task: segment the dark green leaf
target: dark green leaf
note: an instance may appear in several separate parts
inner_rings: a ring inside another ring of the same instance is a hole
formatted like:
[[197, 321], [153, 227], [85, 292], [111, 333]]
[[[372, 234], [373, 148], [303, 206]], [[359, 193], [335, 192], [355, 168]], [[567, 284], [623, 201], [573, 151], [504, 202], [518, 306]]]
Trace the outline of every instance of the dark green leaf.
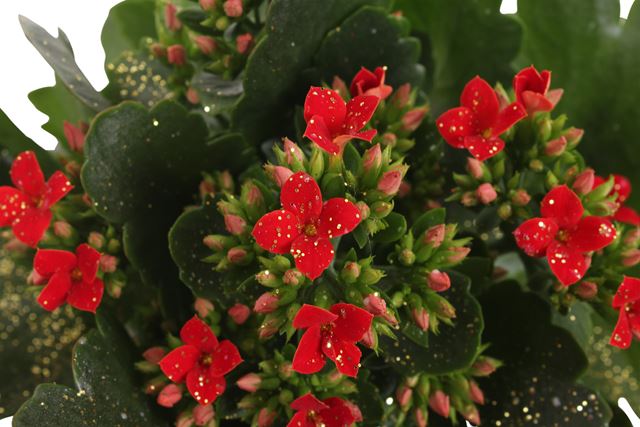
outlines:
[[105, 50], [107, 64], [111, 63], [117, 60], [124, 51], [135, 50], [139, 47], [140, 41], [144, 38], [157, 38], [155, 26], [154, 16], [155, 0], [125, 0], [115, 6], [111, 9], [103, 27], [101, 37], [103, 46]]
[[212, 114], [216, 114], [227, 110], [233, 106], [243, 93], [242, 80], [225, 80], [214, 74], [203, 71], [199, 71], [194, 76], [191, 82], [191, 87], [195, 89], [198, 93], [206, 112]]
[[391, 243], [398, 240], [406, 233], [407, 227], [407, 223], [404, 216], [395, 212], [393, 212], [383, 219], [387, 223], [387, 227], [375, 234], [373, 238], [374, 241], [380, 243]]
[[214, 34], [213, 26], [208, 26], [202, 25], [202, 22], [209, 18], [209, 14], [200, 8], [190, 8], [181, 10], [178, 14], [178, 18], [185, 26], [194, 31], [201, 34]]

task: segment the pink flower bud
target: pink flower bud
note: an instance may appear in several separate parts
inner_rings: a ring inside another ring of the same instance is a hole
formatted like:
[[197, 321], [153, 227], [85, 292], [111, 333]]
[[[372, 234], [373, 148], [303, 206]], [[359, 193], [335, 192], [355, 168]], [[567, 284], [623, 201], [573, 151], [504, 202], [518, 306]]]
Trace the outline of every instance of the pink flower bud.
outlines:
[[175, 427], [192, 427], [194, 422], [194, 420], [192, 416], [191, 416], [187, 413], [181, 413], [176, 421]]
[[243, 5], [242, 0], [226, 0], [223, 5], [224, 13], [229, 17], [237, 18], [241, 16], [243, 12]]
[[572, 187], [574, 191], [580, 195], [584, 195], [590, 192], [593, 188], [595, 181], [595, 171], [591, 168], [587, 168], [577, 176], [573, 183]]
[[409, 405], [412, 397], [412, 393], [413, 393], [412, 389], [408, 387], [405, 385], [401, 385], [396, 391], [396, 399], [398, 403], [401, 407], [405, 407]]
[[423, 120], [428, 110], [426, 107], [417, 107], [405, 113], [401, 120], [403, 130], [411, 132], [415, 131], [419, 127]]
[[77, 161], [71, 160], [64, 165], [65, 172], [69, 175], [76, 178], [80, 176], [81, 166]]
[[150, 49], [151, 52], [154, 57], [159, 58], [163, 57], [167, 55], [167, 51], [165, 47], [162, 44], [158, 43], [155, 43], [151, 44]]
[[286, 182], [293, 173], [291, 170], [285, 167], [281, 166], [266, 165], [264, 168], [267, 175], [280, 187]]
[[48, 278], [39, 274], [36, 270], [32, 270], [28, 276], [27, 279], [27, 284], [32, 285], [37, 285], [35, 286], [43, 285], [48, 282]]
[[489, 183], [483, 183], [477, 188], [476, 193], [478, 200], [483, 204], [487, 205], [494, 201], [497, 197], [497, 193], [494, 187]]
[[247, 225], [245, 220], [241, 217], [237, 215], [231, 214], [225, 214], [224, 217], [225, 226], [227, 230], [230, 234], [238, 236], [243, 234], [245, 232]]
[[432, 270], [427, 277], [427, 279], [429, 288], [437, 292], [441, 292], [445, 291], [449, 289], [451, 285], [450, 278], [447, 273], [436, 270]]
[[567, 146], [567, 142], [566, 137], [563, 136], [547, 142], [546, 146], [544, 151], [547, 156], [553, 157], [561, 155], [565, 150]]
[[632, 246], [636, 246], [640, 241], [640, 228], [636, 226], [636, 228], [628, 232], [625, 236], [623, 241], [625, 245]]
[[67, 238], [71, 237], [72, 233], [73, 230], [71, 225], [65, 221], [56, 221], [53, 225], [53, 230], [55, 235], [63, 239], [67, 239]]
[[463, 409], [462, 414], [466, 420], [467, 420], [472, 424], [476, 426], [480, 425], [481, 421], [480, 418], [479, 413], [476, 407], [472, 405], [469, 405], [469, 406]]
[[388, 196], [394, 195], [398, 192], [402, 179], [403, 175], [401, 171], [396, 169], [397, 170], [390, 170], [384, 173], [379, 181], [377, 185], [377, 189], [384, 194]]
[[145, 360], [150, 363], [155, 364], [159, 363], [161, 359], [165, 356], [166, 352], [165, 348], [158, 346], [148, 348], [142, 355]]
[[241, 54], [243, 54], [247, 53], [252, 46], [253, 44], [253, 37], [250, 33], [247, 33], [239, 35], [236, 38], [236, 47], [237, 51]]
[[210, 11], [214, 9], [216, 5], [216, 0], [199, 0], [200, 7], [204, 10], [206, 11]]
[[462, 205], [468, 207], [476, 205], [477, 201], [476, 193], [472, 192], [464, 192], [462, 196], [460, 202]]
[[429, 405], [432, 410], [438, 414], [445, 418], [449, 418], [450, 408], [450, 397], [441, 390], [437, 390], [429, 397]]
[[215, 414], [213, 407], [210, 403], [209, 405], [197, 405], [193, 410], [192, 415], [196, 426], [204, 426], [208, 423], [214, 418]]
[[202, 198], [209, 195], [210, 196], [214, 196], [215, 194], [215, 187], [214, 182], [210, 179], [204, 179], [200, 182], [199, 187], [199, 193]]
[[177, 402], [181, 400], [182, 395], [182, 391], [181, 387], [175, 384], [168, 384], [161, 390], [157, 397], [157, 403], [161, 406], [168, 408], [173, 407]]
[[382, 139], [381, 144], [386, 147], [389, 146], [394, 147], [397, 143], [397, 138], [396, 134], [390, 132], [386, 132], [382, 135]]
[[362, 201], [360, 201], [356, 203], [356, 205], [360, 212], [361, 218], [363, 221], [370, 217], [370, 209], [367, 203]]
[[102, 254], [99, 262], [100, 270], [106, 273], [112, 273], [116, 271], [119, 261], [117, 257], [107, 254]]
[[295, 372], [294, 371], [291, 363], [287, 362], [283, 362], [279, 367], [278, 369], [279, 373], [282, 378], [287, 379], [291, 378]]
[[249, 373], [238, 379], [236, 383], [239, 388], [245, 391], [252, 393], [256, 392], [260, 387], [261, 382], [261, 378], [258, 374], [254, 373]]
[[573, 147], [578, 144], [581, 140], [584, 134], [584, 131], [585, 130], [573, 127], [566, 131], [565, 135], [564, 135], [569, 145]]
[[261, 325], [259, 329], [259, 339], [265, 339], [269, 338], [278, 332], [279, 328], [278, 327], [278, 321], [275, 319], [266, 319]]
[[196, 298], [194, 304], [194, 308], [198, 315], [202, 318], [206, 317], [209, 313], [214, 311], [214, 306], [212, 302], [206, 299], [202, 298]]
[[475, 381], [471, 380], [469, 382], [469, 394], [472, 401], [478, 404], [483, 405], [485, 401], [484, 394], [477, 383]]
[[524, 206], [528, 205], [531, 199], [531, 197], [526, 190], [522, 189], [518, 189], [514, 194], [511, 200], [514, 205], [519, 206]]
[[[185, 96], [190, 104], [196, 105], [200, 103], [200, 98], [198, 93], [194, 88], [190, 87], [186, 90]], [[200, 186], [200, 192], [202, 196], [203, 191], [202, 184], [208, 181], [204, 180], [202, 180]], [[213, 186], [212, 184], [211, 182], [211, 186]]]
[[470, 156], [467, 160], [467, 169], [470, 175], [476, 179], [482, 179], [482, 178], [484, 174], [483, 166], [482, 162]]
[[183, 46], [178, 44], [168, 46], [167, 51], [167, 58], [169, 63], [173, 65], [179, 66], [183, 66], [186, 62], [186, 54], [185, 50]]
[[591, 300], [597, 295], [598, 291], [598, 287], [596, 283], [588, 281], [581, 281], [578, 285], [574, 287], [575, 293], [581, 298], [585, 300]]
[[414, 418], [417, 426], [420, 427], [427, 427], [427, 422], [428, 420], [426, 411], [424, 409], [417, 407], [416, 409], [415, 407]]
[[364, 298], [363, 303], [365, 309], [375, 316], [385, 315], [387, 308], [386, 301], [378, 295], [374, 294], [369, 294]]
[[257, 207], [263, 205], [264, 198], [262, 192], [258, 187], [258, 186], [251, 182], [246, 183], [246, 195], [244, 198], [245, 203], [250, 207]]
[[286, 158], [287, 163], [290, 165], [294, 162], [294, 159], [299, 162], [303, 161], [304, 157], [303, 153], [299, 146], [288, 138], [284, 137], [284, 151]]
[[370, 349], [374, 349], [376, 346], [377, 337], [373, 328], [373, 326], [372, 325], [362, 337], [360, 341], [364, 346]]
[[106, 242], [106, 238], [101, 233], [97, 232], [90, 232], [87, 241], [89, 245], [98, 250], [102, 249]]
[[164, 15], [165, 19], [165, 23], [168, 29], [172, 31], [178, 31], [182, 25], [180, 21], [177, 16], [177, 8], [171, 2], [165, 6]]
[[63, 121], [63, 129], [66, 140], [71, 150], [76, 151], [74, 152], [82, 153], [84, 145], [85, 139], [85, 133], [80, 128], [75, 126], [67, 121]]
[[226, 191], [232, 192], [234, 187], [234, 184], [233, 177], [229, 171], [227, 170], [226, 170], [219, 174], [220, 183], [223, 189]]
[[472, 249], [465, 247], [453, 247], [449, 249], [450, 253], [448, 259], [449, 263], [458, 263], [464, 260]]
[[411, 184], [404, 180], [403, 180], [400, 185], [398, 193], [398, 197], [401, 198], [407, 197], [411, 192]]
[[638, 249], [633, 249], [623, 253], [622, 264], [626, 267], [630, 267], [634, 266], [640, 262], [640, 250]]
[[259, 297], [255, 303], [253, 310], [257, 313], [266, 314], [270, 313], [274, 311], [278, 308], [279, 298], [275, 295], [269, 292], [265, 292]]
[[415, 323], [421, 330], [426, 331], [429, 329], [429, 313], [423, 308], [416, 308], [411, 311], [412, 317]]
[[473, 375], [478, 376], [488, 376], [495, 372], [497, 368], [496, 364], [494, 363], [492, 359], [486, 357], [482, 357], [477, 359], [472, 366]]
[[288, 269], [283, 275], [282, 280], [284, 284], [292, 286], [296, 286], [300, 284], [304, 277], [302, 273], [296, 269]]
[[365, 172], [370, 172], [368, 171], [374, 170], [381, 167], [382, 159], [382, 154], [381, 149], [379, 143], [370, 148], [364, 153], [363, 160], [363, 168]]
[[205, 55], [210, 55], [215, 51], [216, 47], [216, 43], [213, 38], [209, 36], [200, 35], [196, 37], [195, 36], [194, 40], [197, 46], [201, 52]]
[[408, 103], [410, 98], [411, 90], [411, 86], [409, 83], [405, 83], [398, 88], [395, 92], [392, 98], [392, 102], [395, 107], [400, 108], [404, 108]]
[[230, 248], [227, 254], [227, 258], [231, 263], [236, 264], [240, 264], [246, 259], [247, 253], [243, 248], [239, 247]]
[[270, 427], [274, 422], [276, 418], [277, 413], [267, 408], [263, 408], [259, 411], [257, 421], [258, 427]]
[[429, 229], [425, 231], [423, 239], [423, 244], [431, 245], [434, 249], [440, 246], [444, 240], [446, 232], [446, 228], [444, 224], [439, 224], [429, 228]]
[[337, 92], [343, 98], [344, 98], [350, 93], [348, 88], [347, 87], [345, 82], [340, 77], [336, 76], [334, 76], [334, 78], [332, 82], [332, 89]]
[[344, 402], [345, 406], [347, 406], [353, 417], [355, 422], [362, 422], [363, 418], [362, 413], [358, 405], [357, 405], [353, 402], [349, 400], [345, 400]]
[[237, 303], [228, 309], [227, 313], [236, 324], [240, 325], [244, 324], [250, 315], [251, 311], [249, 307], [243, 304]]

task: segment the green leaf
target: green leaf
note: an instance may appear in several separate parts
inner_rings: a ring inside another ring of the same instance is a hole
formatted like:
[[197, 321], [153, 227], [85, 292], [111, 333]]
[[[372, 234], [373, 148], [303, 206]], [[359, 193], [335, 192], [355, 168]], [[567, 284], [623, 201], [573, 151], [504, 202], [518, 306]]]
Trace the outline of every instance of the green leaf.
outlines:
[[200, 34], [204, 34], [211, 35], [215, 34], [214, 29], [210, 26], [202, 25], [202, 22], [206, 20], [210, 17], [209, 14], [200, 8], [188, 8], [180, 10], [178, 14], [178, 18], [185, 26], [194, 31]]
[[[469, 292], [471, 283], [467, 277], [455, 272], [448, 272], [451, 280], [451, 288], [441, 294], [456, 308], [456, 316], [453, 327], [442, 324], [438, 335], [430, 334], [427, 348], [417, 344], [403, 333], [397, 334], [397, 341], [387, 337], [380, 337], [380, 347], [387, 361], [404, 374], [411, 375], [422, 372], [432, 375], [440, 375], [458, 371], [468, 368], [476, 357], [484, 324], [480, 307], [477, 301]], [[382, 280], [397, 280], [391, 276]], [[411, 322], [407, 318], [404, 322]]]
[[93, 87], [76, 64], [71, 45], [65, 34], [60, 29], [58, 38], [54, 38], [45, 30], [24, 16], [19, 16], [20, 23], [27, 38], [53, 69], [56, 74], [68, 89], [81, 101], [89, 108], [94, 111], [100, 111], [106, 108], [111, 104], [98, 92]]
[[242, 80], [225, 80], [214, 74], [203, 71], [199, 71], [193, 77], [191, 83], [191, 87], [197, 91], [206, 112], [210, 114], [217, 114], [232, 108], [243, 93]]
[[122, 354], [128, 354], [133, 347], [130, 343], [123, 347], [120, 338], [114, 334], [115, 329], [98, 323], [100, 330], [93, 330], [79, 340], [74, 348], [73, 369], [77, 389], [53, 384], [43, 384], [37, 387], [32, 398], [23, 405], [13, 418], [13, 425], [17, 427], [47, 426], [62, 426], [79, 427], [91, 425], [104, 426], [153, 425], [164, 426], [168, 424], [152, 415], [148, 397], [142, 392], [141, 384], [136, 382], [131, 364], [122, 363]]
[[418, 237], [431, 227], [441, 224], [445, 223], [446, 211], [444, 208], [436, 208], [428, 211], [423, 214], [418, 218], [416, 220], [411, 228], [414, 237]]
[[387, 227], [375, 234], [373, 240], [378, 243], [391, 243], [398, 240], [406, 233], [407, 227], [407, 223], [405, 217], [401, 214], [392, 211], [384, 220], [387, 224]]
[[420, 84], [424, 75], [424, 68], [417, 64], [420, 54], [420, 43], [416, 38], [408, 37], [409, 25], [404, 18], [389, 15], [385, 9], [370, 7], [363, 7], [344, 21], [341, 25], [328, 33], [316, 56], [315, 61], [323, 80], [329, 82], [337, 75], [348, 81], [359, 71], [362, 66], [372, 69], [378, 66], [388, 66], [387, 81], [392, 85], [396, 87], [404, 83], [410, 83], [414, 86]]
[[243, 83], [245, 91], [233, 113], [233, 125], [242, 132], [250, 143], [256, 145], [265, 139], [281, 133], [284, 113], [290, 109], [296, 101], [301, 101], [308, 88], [308, 82], [301, 81], [302, 71], [312, 66], [312, 59], [328, 32], [340, 25], [342, 21], [362, 5], [390, 5], [390, 0], [327, 0], [320, 2], [316, 0], [273, 0], [270, 6], [265, 25], [265, 33], [252, 52], [247, 62]]
[[103, 27], [101, 37], [106, 56], [106, 64], [116, 61], [124, 51], [131, 50], [136, 50], [140, 45], [140, 41], [144, 38], [157, 38], [154, 17], [154, 12], [155, 4], [154, 0], [126, 0], [116, 5], [111, 9]]
[[491, 400], [481, 408], [481, 419], [491, 425], [495, 425], [498, 421], [504, 425], [529, 425], [531, 416], [537, 416], [538, 424], [547, 426], [556, 425], [581, 427], [606, 426], [611, 414], [608, 406], [600, 400], [593, 391], [575, 383], [587, 366], [587, 360], [582, 350], [569, 331], [552, 324], [550, 305], [533, 293], [523, 292], [516, 282], [502, 282], [494, 286], [479, 299], [483, 307], [485, 323], [484, 341], [490, 344], [488, 354], [503, 361], [506, 365], [480, 383], [482, 388]]

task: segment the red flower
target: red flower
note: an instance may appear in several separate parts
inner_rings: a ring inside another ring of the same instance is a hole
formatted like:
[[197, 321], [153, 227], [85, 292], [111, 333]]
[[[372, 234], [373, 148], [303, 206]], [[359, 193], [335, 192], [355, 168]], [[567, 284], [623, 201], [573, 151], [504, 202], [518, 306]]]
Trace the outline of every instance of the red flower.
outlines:
[[354, 97], [346, 104], [336, 91], [312, 86], [307, 95], [304, 106], [304, 117], [307, 124], [304, 136], [310, 139], [323, 149], [332, 154], [341, 153], [345, 144], [354, 138], [360, 139], [370, 142], [377, 133], [376, 129], [361, 131], [371, 118], [381, 99], [376, 96], [363, 95]]
[[[640, 226], [640, 215], [633, 208], [623, 205], [624, 203], [630, 196], [632, 189], [629, 179], [621, 175], [614, 174], [614, 185], [609, 195], [617, 194], [616, 201], [620, 206], [613, 215], [613, 220], [620, 222], [636, 226]], [[596, 176], [594, 180], [594, 189], [607, 181], [600, 176]]]
[[517, 101], [523, 105], [529, 115], [539, 112], [546, 112], [552, 110], [562, 97], [563, 89], [556, 89], [549, 91], [551, 76], [551, 71], [545, 70], [539, 73], [533, 65], [520, 71], [513, 79], [513, 85]]
[[320, 276], [333, 260], [334, 252], [330, 239], [351, 232], [360, 222], [360, 212], [354, 203], [342, 198], [332, 198], [323, 203], [320, 188], [311, 176], [303, 172], [298, 172], [288, 178], [282, 187], [280, 197], [282, 209], [268, 213], [261, 218], [254, 227], [252, 234], [258, 244], [264, 249], [277, 254], [292, 253], [299, 271], [312, 280]]
[[632, 334], [636, 336], [640, 340], [640, 279], [625, 276], [612, 302], [613, 307], [619, 310], [619, 319], [610, 340], [611, 345], [624, 349], [630, 346], [632, 339]]
[[583, 277], [590, 265], [591, 259], [589, 252], [604, 248], [614, 240], [616, 235], [616, 230], [607, 218], [592, 216], [583, 217], [584, 210], [581, 202], [577, 195], [566, 186], [562, 185], [551, 190], [544, 198], [541, 204], [541, 211], [542, 217], [530, 219], [521, 224], [514, 232], [516, 243], [528, 255], [538, 257], [546, 254], [551, 270], [561, 283], [568, 285], [575, 283]]
[[356, 74], [351, 83], [350, 88], [350, 92], [352, 96], [368, 95], [377, 97], [381, 99], [385, 99], [392, 93], [393, 89], [391, 86], [385, 84], [386, 67], [378, 67], [372, 72], [363, 66], [360, 71]]
[[350, 426], [358, 420], [354, 412], [355, 409], [359, 414], [359, 409], [353, 404], [342, 399], [335, 397], [328, 398], [321, 401], [309, 393], [295, 400], [290, 404], [291, 408], [297, 411], [289, 422], [287, 427], [318, 427], [322, 426], [331, 427], [341, 427]]
[[102, 280], [96, 277], [99, 269], [100, 253], [87, 244], [81, 244], [76, 249], [75, 254], [70, 251], [39, 249], [34, 258], [34, 270], [41, 276], [49, 280], [37, 299], [38, 303], [45, 309], [50, 311], [54, 310], [66, 302], [79, 310], [95, 312], [101, 301], [103, 295], [104, 287]]
[[180, 337], [184, 345], [173, 350], [160, 361], [159, 365], [165, 375], [173, 382], [180, 383], [186, 379], [187, 388], [193, 397], [201, 404], [206, 405], [215, 401], [224, 391], [226, 387], [225, 375], [243, 361], [236, 346], [228, 340], [219, 342], [209, 326], [196, 316], [195, 316], [182, 326]]
[[447, 143], [456, 148], [466, 148], [476, 159], [483, 161], [497, 154], [503, 150], [505, 143], [499, 136], [510, 128], [517, 122], [526, 116], [526, 111], [520, 103], [515, 102], [500, 110], [499, 100], [493, 88], [484, 80], [477, 76], [465, 86], [460, 99], [461, 106], [447, 111], [436, 120], [437, 128]]
[[73, 187], [62, 172], [57, 171], [45, 182], [43, 173], [34, 153], [30, 151], [25, 151], [17, 156], [12, 165], [10, 172], [11, 179], [15, 187], [5, 186], [0, 186], [0, 227], [11, 226], [15, 237], [26, 244], [35, 247], [42, 237], [49, 226], [52, 218], [51, 207], [69, 192]]
[[297, 329], [307, 329], [300, 341], [293, 360], [292, 366], [295, 371], [304, 374], [312, 374], [318, 372], [324, 367], [327, 357], [334, 361], [339, 372], [349, 376], [355, 377], [358, 371], [361, 353], [356, 344], [365, 334], [371, 326], [373, 315], [365, 310], [350, 304], [339, 303], [332, 306], [330, 311], [311, 305], [304, 304], [293, 319], [293, 326]]

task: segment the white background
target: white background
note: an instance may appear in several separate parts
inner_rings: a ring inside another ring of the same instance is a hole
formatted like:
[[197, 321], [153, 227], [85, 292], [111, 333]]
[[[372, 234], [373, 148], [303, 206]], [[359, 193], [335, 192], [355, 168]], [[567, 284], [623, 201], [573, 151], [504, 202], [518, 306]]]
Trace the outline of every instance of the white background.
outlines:
[[[104, 55], [100, 42], [101, 28], [110, 8], [121, 0], [30, 0], [4, 1], [0, 0], [2, 9], [0, 13], [0, 39], [2, 43], [0, 50], [0, 107], [23, 132], [41, 146], [51, 149], [57, 144], [53, 137], [39, 127], [47, 121], [46, 116], [35, 109], [30, 103], [27, 97], [28, 93], [38, 88], [54, 85], [54, 74], [46, 63], [29, 43], [23, 35], [17, 18], [19, 14], [25, 15], [53, 34], [57, 35], [57, 28], [62, 28], [71, 41], [78, 65], [96, 89], [100, 90], [108, 83], [103, 69]], [[505, 13], [514, 13], [517, 9], [516, 0], [503, 0], [501, 11]], [[633, 414], [627, 402], [621, 399], [621, 406], [633, 419], [635, 427], [640, 427], [640, 420]], [[626, 17], [634, 0], [621, 0], [621, 16]], [[0, 427], [10, 427], [10, 420], [0, 421]]]

